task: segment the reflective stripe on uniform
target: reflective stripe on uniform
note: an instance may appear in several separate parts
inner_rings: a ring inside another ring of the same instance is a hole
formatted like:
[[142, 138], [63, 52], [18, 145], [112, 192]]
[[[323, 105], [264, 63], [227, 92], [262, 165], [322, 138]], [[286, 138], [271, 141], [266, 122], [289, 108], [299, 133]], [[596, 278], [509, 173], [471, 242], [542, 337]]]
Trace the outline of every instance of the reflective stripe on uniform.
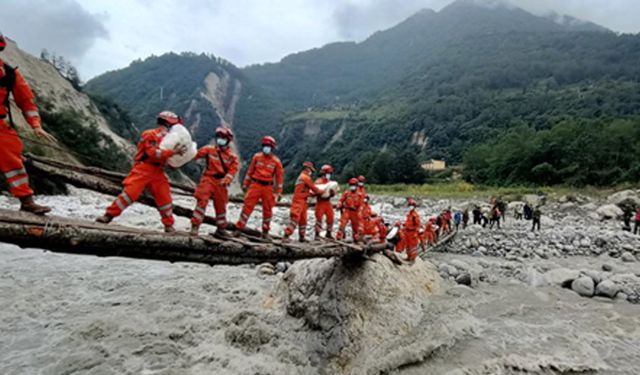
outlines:
[[121, 199], [116, 198], [115, 202], [116, 204], [121, 210], [125, 210], [126, 208], [126, 206], [119, 200]]
[[205, 214], [206, 210], [206, 208], [205, 207], [201, 207], [197, 206], [195, 209], [195, 211], [202, 214], [203, 215]]
[[160, 213], [163, 218], [164, 217], [171, 217], [173, 214], [171, 209], [168, 210], [163, 212], [162, 210]]
[[172, 208], [172, 204], [170, 203], [163, 206], [159, 207], [158, 208], [159, 211], [163, 211], [170, 210]]
[[160, 159], [161, 157], [161, 151], [162, 150], [158, 149], [155, 151], [155, 155], [157, 159]]
[[22, 185], [28, 184], [29, 180], [28, 177], [24, 177], [9, 183], [10, 188], [14, 188], [18, 187]]
[[131, 205], [133, 202], [133, 201], [128, 195], [126, 192], [123, 192], [121, 195], [122, 199], [126, 202], [127, 205]]
[[24, 169], [15, 169], [17, 170], [13, 170], [6, 173], [5, 174], [6, 179], [12, 178], [17, 176], [20, 175], [26, 174], [26, 170]]
[[202, 213], [198, 211], [194, 211], [193, 216], [194, 218], [202, 220], [204, 216], [204, 214], [202, 214]]
[[26, 117], [39, 117], [39, 115], [38, 111], [26, 111], [22, 114]]

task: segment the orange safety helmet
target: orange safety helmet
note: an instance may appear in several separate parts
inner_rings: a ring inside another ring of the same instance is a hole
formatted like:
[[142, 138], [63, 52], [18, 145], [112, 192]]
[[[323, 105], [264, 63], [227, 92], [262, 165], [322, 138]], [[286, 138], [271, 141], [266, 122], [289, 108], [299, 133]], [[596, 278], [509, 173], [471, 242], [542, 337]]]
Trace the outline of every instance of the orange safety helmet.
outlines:
[[275, 149], [277, 146], [277, 144], [274, 138], [270, 136], [264, 136], [261, 141], [261, 144], [264, 146], [269, 146]]
[[308, 168], [315, 172], [316, 170], [313, 163], [309, 161], [305, 161], [303, 164], [303, 168]]
[[357, 182], [364, 183], [366, 182], [366, 180], [365, 176], [361, 175], [359, 176], [358, 176], [357, 180], [359, 181]]
[[229, 141], [233, 140], [233, 135], [232, 131], [228, 128], [224, 127], [220, 127], [216, 128], [215, 133], [216, 137], [221, 138], [227, 139]]
[[0, 51], [3, 51], [5, 48], [7, 44], [6, 40], [1, 32], [0, 33]]
[[168, 126], [172, 126], [181, 123], [182, 121], [180, 117], [174, 113], [170, 111], [163, 111], [157, 115], [157, 123], [160, 125]]
[[349, 185], [357, 185], [358, 181], [356, 178], [351, 178], [348, 182]]
[[334, 172], [334, 170], [330, 165], [326, 164], [322, 166], [320, 170], [321, 173], [325, 174], [329, 173], [330, 174]]

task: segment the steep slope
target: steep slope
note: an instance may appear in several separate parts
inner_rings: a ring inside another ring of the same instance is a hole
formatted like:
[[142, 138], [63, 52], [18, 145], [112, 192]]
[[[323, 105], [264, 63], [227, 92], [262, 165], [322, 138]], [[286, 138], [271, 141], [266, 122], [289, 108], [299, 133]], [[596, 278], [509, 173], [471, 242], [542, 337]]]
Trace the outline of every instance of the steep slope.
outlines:
[[[115, 133], [108, 122], [88, 95], [78, 91], [49, 63], [34, 57], [19, 49], [16, 43], [12, 41], [0, 57], [9, 64], [19, 68], [35, 94], [43, 121], [43, 126], [58, 138], [58, 144], [48, 144], [34, 138], [25, 120], [19, 115], [14, 116], [14, 122], [25, 140], [25, 152], [32, 152], [62, 160], [113, 168], [126, 167], [133, 149], [132, 143]], [[13, 104], [13, 112], [19, 114], [20, 110]]]
[[[237, 109], [247, 101], [259, 96], [255, 89], [248, 84], [240, 71], [231, 64], [221, 59], [209, 55], [188, 53], [178, 54], [170, 53], [160, 56], [153, 56], [141, 61], [136, 61], [126, 68], [106, 73], [89, 81], [84, 88], [90, 93], [111, 99], [131, 114], [138, 127], [146, 129], [154, 126], [155, 116], [162, 110], [169, 109], [181, 115], [199, 145], [207, 144], [213, 138], [215, 128], [223, 124], [236, 130]], [[260, 125], [252, 129], [250, 125], [244, 132], [236, 131], [241, 150], [252, 145], [248, 133], [259, 131]]]

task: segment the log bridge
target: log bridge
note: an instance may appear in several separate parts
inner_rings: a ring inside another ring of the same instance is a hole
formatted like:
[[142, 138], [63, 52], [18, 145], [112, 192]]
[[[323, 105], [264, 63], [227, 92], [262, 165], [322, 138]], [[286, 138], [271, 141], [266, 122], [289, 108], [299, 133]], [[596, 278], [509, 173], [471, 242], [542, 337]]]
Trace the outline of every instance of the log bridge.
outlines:
[[[372, 253], [382, 253], [397, 263], [401, 263], [398, 257], [390, 251], [387, 244], [373, 243], [362, 245], [333, 240], [323, 240], [306, 243], [283, 242], [278, 236], [267, 242], [259, 237], [259, 232], [250, 229], [245, 230], [239, 238], [217, 238], [211, 235], [191, 236], [184, 231], [171, 234], [112, 224], [108, 225], [73, 219], [51, 216], [39, 216], [27, 213], [0, 209], [0, 242], [12, 243], [23, 248], [38, 248], [56, 252], [102, 256], [113, 256], [155, 260], [205, 263], [211, 265], [234, 265], [284, 261], [294, 261], [303, 259], [339, 257], [354, 259], [367, 259]], [[30, 174], [58, 179], [77, 187], [91, 190], [116, 197], [121, 191], [120, 182], [124, 175], [96, 168], [72, 165], [28, 154], [26, 164]], [[174, 205], [174, 214], [191, 218], [192, 210]], [[184, 185], [172, 184], [172, 189], [189, 195], [194, 188]], [[156, 207], [152, 197], [144, 196], [138, 202]], [[431, 249], [444, 245], [452, 239], [455, 232]], [[206, 217], [205, 222], [215, 226], [215, 220], [211, 217]]]

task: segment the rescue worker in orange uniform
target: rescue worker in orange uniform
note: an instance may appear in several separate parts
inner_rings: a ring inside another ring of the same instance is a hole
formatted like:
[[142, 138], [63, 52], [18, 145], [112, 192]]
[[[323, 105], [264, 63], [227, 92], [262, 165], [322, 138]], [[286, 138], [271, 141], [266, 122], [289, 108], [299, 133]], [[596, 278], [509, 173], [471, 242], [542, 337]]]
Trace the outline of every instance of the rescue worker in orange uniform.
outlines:
[[360, 207], [358, 215], [359, 215], [359, 219], [358, 236], [362, 239], [368, 228], [370, 232], [372, 229], [370, 225], [371, 217], [373, 212], [369, 203], [369, 196], [366, 194], [362, 200], [362, 203]]
[[416, 259], [418, 254], [419, 236], [418, 230], [420, 229], [420, 217], [416, 210], [417, 202], [413, 199], [408, 199], [407, 203], [410, 209], [406, 219], [401, 229], [400, 236], [400, 241], [396, 247], [396, 251], [399, 252], [406, 251], [408, 260], [412, 261]]
[[[326, 222], [326, 238], [333, 239], [332, 233], [334, 221], [334, 213], [333, 206], [330, 199], [336, 194], [333, 191], [328, 199], [317, 195], [317, 202], [315, 208], [315, 239], [319, 238], [322, 227], [323, 217]], [[329, 183], [331, 180], [331, 176], [334, 171], [330, 165], [323, 165], [320, 170], [320, 177], [315, 181], [316, 185], [325, 184]]]
[[107, 209], [104, 215], [96, 219], [97, 222], [106, 224], [110, 222], [138, 199], [143, 192], [147, 189], [155, 201], [163, 223], [165, 232], [170, 233], [175, 232], [174, 225], [175, 220], [173, 215], [169, 181], [164, 171], [168, 159], [174, 155], [184, 155], [187, 150], [186, 146], [177, 144], [173, 150], [161, 150], [159, 146], [163, 139], [168, 133], [171, 126], [182, 123], [182, 119], [174, 113], [169, 111], [163, 111], [157, 117], [158, 128], [143, 132], [134, 160], [133, 168], [123, 182], [124, 188], [122, 192]]
[[349, 189], [343, 193], [337, 206], [341, 213], [339, 228], [336, 239], [341, 240], [345, 237], [345, 232], [347, 224], [350, 223], [354, 242], [359, 242], [359, 237], [358, 233], [359, 225], [359, 212], [362, 201], [361, 195], [357, 192], [358, 184], [358, 180], [352, 177], [349, 181]]
[[[36, 106], [34, 102], [34, 96], [29, 86], [18, 69], [10, 66], [0, 59], [0, 171], [4, 176], [11, 194], [20, 200], [21, 204], [20, 210], [37, 214], [45, 214], [52, 210], [48, 207], [39, 205], [34, 202], [33, 197], [34, 192], [29, 185], [29, 180], [22, 159], [23, 146], [13, 124], [9, 98], [12, 93], [16, 104], [21, 110], [24, 117], [37, 137], [50, 142], [57, 142], [54, 137], [41, 128], [41, 120]], [[0, 33], [0, 52], [6, 48], [7, 42], [4, 36]]]
[[319, 195], [323, 193], [314, 183], [311, 175], [315, 170], [314, 166], [312, 162], [307, 161], [303, 163], [303, 168], [301, 173], [296, 181], [292, 201], [290, 213], [290, 224], [285, 228], [284, 237], [284, 241], [288, 240], [298, 226], [299, 232], [299, 242], [305, 242], [307, 219], [308, 203], [308, 199], [311, 194]]
[[357, 191], [361, 197], [362, 200], [364, 200], [366, 195], [367, 195], [366, 192], [365, 184], [366, 180], [365, 176], [361, 175], [357, 177]]
[[217, 228], [216, 235], [220, 237], [224, 237], [228, 236], [226, 229], [227, 225], [226, 216], [226, 207], [228, 203], [228, 188], [237, 174], [239, 162], [238, 157], [231, 149], [230, 145], [233, 138], [233, 134], [230, 129], [223, 127], [218, 127], [215, 132], [216, 136], [216, 146], [208, 145], [199, 149], [195, 157], [196, 160], [206, 158], [206, 166], [199, 184], [196, 189], [194, 196], [197, 201], [191, 221], [191, 235], [198, 235], [199, 228], [204, 218], [209, 200], [213, 200], [213, 204], [216, 215], [215, 220]]
[[[244, 204], [240, 217], [236, 225], [237, 230], [233, 236], [239, 236], [241, 232], [245, 227], [253, 210], [258, 202], [261, 202], [263, 215], [262, 232], [262, 236], [265, 240], [270, 238], [269, 234], [272, 211], [277, 201], [281, 201], [283, 188], [283, 167], [279, 158], [272, 153], [277, 147], [275, 139], [270, 136], [264, 136], [261, 141], [262, 147], [262, 152], [256, 153], [252, 159], [243, 183], [243, 189], [246, 193]], [[277, 198], [274, 195], [274, 178], [275, 178]]]
[[436, 235], [433, 223], [431, 220], [427, 220], [427, 222], [425, 225], [423, 235], [423, 242], [427, 244], [427, 245], [431, 245], [435, 244], [436, 240]]

